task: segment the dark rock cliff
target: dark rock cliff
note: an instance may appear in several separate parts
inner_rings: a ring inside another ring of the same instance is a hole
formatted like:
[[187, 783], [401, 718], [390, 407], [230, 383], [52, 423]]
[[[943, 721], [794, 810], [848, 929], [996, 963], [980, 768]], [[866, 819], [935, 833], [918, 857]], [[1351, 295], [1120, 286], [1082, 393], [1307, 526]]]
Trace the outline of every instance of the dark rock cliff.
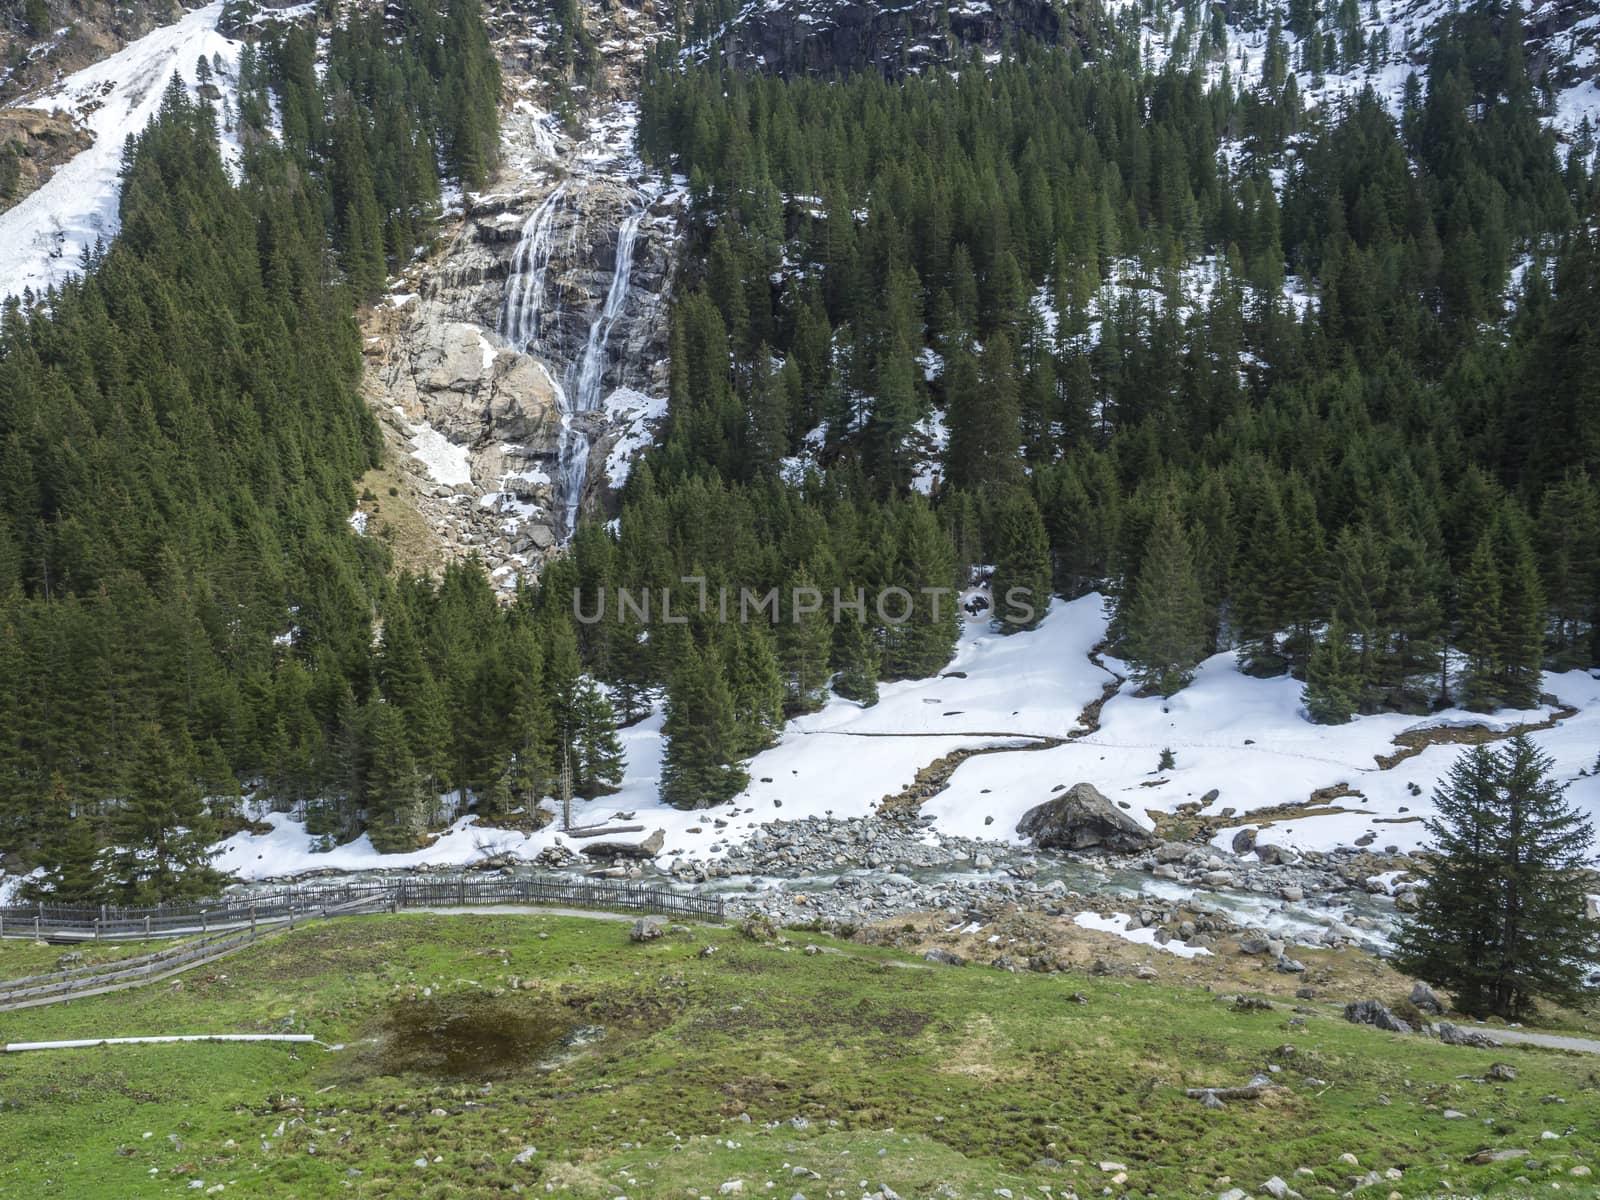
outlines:
[[783, 5], [751, 4], [719, 34], [717, 41], [723, 56], [737, 68], [793, 75], [825, 76], [873, 69], [893, 78], [936, 64], [947, 64], [975, 52], [994, 51], [1019, 38], [1030, 38], [1053, 45], [1076, 36], [1076, 25], [1055, 0], [969, 0], [959, 5], [920, 0], [893, 7], [847, 0], [798, 0]]

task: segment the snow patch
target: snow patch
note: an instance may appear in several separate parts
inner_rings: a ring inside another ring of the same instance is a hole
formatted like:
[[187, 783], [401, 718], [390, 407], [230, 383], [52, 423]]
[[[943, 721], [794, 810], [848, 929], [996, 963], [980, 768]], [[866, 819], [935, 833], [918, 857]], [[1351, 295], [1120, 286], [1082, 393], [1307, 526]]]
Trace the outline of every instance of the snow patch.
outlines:
[[[120, 227], [119, 207], [121, 162], [125, 137], [140, 134], [158, 113], [164, 92], [175, 74], [181, 77], [193, 96], [197, 58], [222, 64], [212, 77], [233, 112], [237, 113], [237, 62], [242, 44], [215, 32], [224, 5], [218, 0], [126, 46], [122, 51], [68, 77], [44, 93], [19, 100], [16, 106], [69, 113], [93, 135], [94, 143], [59, 168], [43, 186], [0, 216], [0, 298], [20, 294], [29, 287], [37, 294], [81, 271], [81, 257], [99, 241], [110, 242]], [[242, 152], [234, 134], [223, 128], [221, 113], [218, 118], [224, 162], [236, 173]]]

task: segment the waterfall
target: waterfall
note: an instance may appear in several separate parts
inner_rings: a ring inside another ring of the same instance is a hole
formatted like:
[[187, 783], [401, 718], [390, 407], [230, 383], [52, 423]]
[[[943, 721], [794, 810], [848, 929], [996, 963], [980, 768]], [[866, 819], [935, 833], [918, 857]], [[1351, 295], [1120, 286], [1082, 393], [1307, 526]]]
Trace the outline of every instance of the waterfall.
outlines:
[[[643, 205], [627, 215], [619, 226], [614, 270], [604, 303], [590, 326], [583, 355], [579, 363], [572, 395], [570, 412], [584, 413], [596, 411], [600, 406], [609, 336], [625, 305], [637, 238], [646, 210]], [[564, 502], [564, 529], [569, 536], [575, 528], [586, 479], [590, 443], [586, 433], [571, 427], [569, 414], [564, 413], [560, 453], [559, 485], [561, 498]]]
[[619, 227], [614, 273], [600, 315], [591, 326], [584, 353], [577, 375], [575, 393], [577, 411], [593, 411], [599, 407], [606, 362], [605, 352], [610, 333], [625, 303], [637, 237], [646, 210], [642, 207], [627, 215]]
[[564, 201], [567, 183], [563, 180], [537, 207], [524, 225], [517, 249], [513, 257], [501, 322], [501, 335], [519, 350], [529, 351], [539, 334], [539, 322], [552, 248], [551, 234], [554, 220]]
[[[568, 372], [568, 388], [551, 379], [562, 424], [557, 447], [556, 498], [562, 517], [562, 533], [569, 537], [575, 527], [586, 481], [590, 439], [573, 421], [573, 415], [596, 411], [601, 405], [608, 339], [625, 306], [635, 247], [647, 206], [642, 204], [626, 216], [619, 227], [614, 270], [605, 299], [590, 326], [582, 358]], [[554, 220], [567, 202], [568, 181], [563, 181], [542, 201], [525, 222], [513, 261], [501, 318], [501, 335], [520, 351], [533, 352], [540, 335], [540, 318], [552, 255]], [[565, 251], [570, 259], [577, 258], [583, 234], [582, 207], [575, 212]]]

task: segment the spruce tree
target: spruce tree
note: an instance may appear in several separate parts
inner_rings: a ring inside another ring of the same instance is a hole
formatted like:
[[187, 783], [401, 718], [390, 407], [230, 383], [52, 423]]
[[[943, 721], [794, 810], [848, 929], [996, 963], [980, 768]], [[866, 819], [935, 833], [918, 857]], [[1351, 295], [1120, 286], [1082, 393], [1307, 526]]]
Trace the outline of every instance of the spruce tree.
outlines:
[[1361, 689], [1360, 661], [1342, 625], [1336, 618], [1314, 645], [1308, 665], [1303, 699], [1311, 720], [1319, 724], [1342, 724], [1348, 722], [1359, 708]]
[[744, 788], [750, 779], [736, 759], [740, 735], [731, 695], [717, 653], [689, 647], [669, 685], [663, 735], [666, 739], [659, 794], [663, 802], [683, 810], [710, 807], [728, 800]]
[[1000, 504], [994, 537], [993, 613], [1000, 629], [1007, 633], [1033, 628], [1044, 618], [1050, 605], [1052, 572], [1048, 537], [1037, 506], [1026, 491], [1015, 489]]
[[747, 757], [773, 744], [782, 727], [784, 694], [782, 674], [769, 625], [763, 623], [735, 624], [723, 640], [727, 675], [739, 732], [738, 755]]
[[85, 812], [72, 813], [73, 804], [64, 780], [59, 774], [52, 776], [50, 791], [45, 801], [47, 811], [56, 817], [59, 827], [52, 843], [44, 848], [46, 873], [42, 879], [29, 885], [30, 896], [50, 903], [64, 905], [95, 905], [107, 898], [106, 883], [100, 860], [101, 852], [92, 818]]
[[1457, 644], [1465, 658], [1459, 682], [1459, 701], [1466, 708], [1485, 712], [1495, 706], [1499, 673], [1500, 579], [1495, 563], [1491, 535], [1485, 530], [1471, 556], [1461, 583], [1460, 622]]
[[572, 761], [576, 794], [589, 799], [618, 791], [622, 783], [625, 765], [625, 758], [616, 730], [615, 714], [605, 695], [594, 681], [585, 679], [578, 691], [574, 715], [575, 720]]
[[1498, 672], [1498, 690], [1501, 700], [1510, 707], [1529, 708], [1537, 706], [1541, 690], [1545, 616], [1545, 602], [1523, 513], [1508, 500], [1494, 531], [1500, 579], [1498, 620], [1495, 636], [1495, 655]]
[[830, 667], [832, 636], [831, 596], [817, 586], [809, 570], [801, 568], [787, 576], [781, 599], [778, 635], [784, 680], [786, 714], [792, 715], [814, 711], [822, 706], [831, 672]]
[[1186, 533], [1170, 499], [1159, 507], [1125, 615], [1123, 651], [1141, 685], [1168, 697], [1187, 685], [1206, 648], [1206, 617], [1203, 599]]
[[114, 814], [111, 837], [116, 848], [107, 884], [124, 904], [152, 904], [214, 895], [226, 878], [210, 867], [212, 831], [194, 776], [194, 764], [186, 743], [174, 744], [160, 727], [149, 723], [141, 729], [126, 802]]
[[875, 706], [879, 698], [879, 650], [874, 637], [875, 631], [867, 622], [847, 615], [835, 626], [834, 655], [838, 670], [833, 686], [835, 693], [843, 698], [853, 700], [865, 707]]
[[416, 850], [421, 843], [426, 823], [424, 780], [411, 753], [404, 717], [394, 705], [379, 700], [368, 705], [364, 721], [369, 757], [364, 793], [368, 833], [375, 849], [383, 853], [404, 853]]
[[1592, 851], [1592, 825], [1564, 799], [1564, 788], [1551, 778], [1552, 761], [1525, 735], [1515, 736], [1497, 753], [1481, 745], [1463, 753], [1435, 794], [1436, 815], [1427, 823], [1438, 858], [1418, 912], [1404, 920], [1396, 939], [1396, 966], [1450, 990], [1460, 1011], [1520, 1020], [1530, 1014], [1538, 998], [1573, 1004], [1588, 995], [1584, 979], [1600, 951], [1600, 928], [1586, 918], [1586, 875]]

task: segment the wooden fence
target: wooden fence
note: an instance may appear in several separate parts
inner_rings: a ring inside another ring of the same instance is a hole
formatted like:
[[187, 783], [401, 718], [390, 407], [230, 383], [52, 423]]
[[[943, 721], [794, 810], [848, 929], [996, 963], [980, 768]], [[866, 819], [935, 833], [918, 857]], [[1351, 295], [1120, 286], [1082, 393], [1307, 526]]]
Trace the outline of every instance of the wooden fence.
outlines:
[[0, 936], [34, 938], [61, 942], [128, 939], [230, 930], [266, 923], [374, 911], [504, 905], [533, 905], [647, 913], [722, 921], [725, 907], [720, 897], [681, 893], [612, 880], [572, 880], [564, 877], [498, 878], [482, 879], [377, 881], [292, 888], [229, 898], [201, 905], [163, 905], [147, 908], [53, 906], [45, 904], [0, 907]]

